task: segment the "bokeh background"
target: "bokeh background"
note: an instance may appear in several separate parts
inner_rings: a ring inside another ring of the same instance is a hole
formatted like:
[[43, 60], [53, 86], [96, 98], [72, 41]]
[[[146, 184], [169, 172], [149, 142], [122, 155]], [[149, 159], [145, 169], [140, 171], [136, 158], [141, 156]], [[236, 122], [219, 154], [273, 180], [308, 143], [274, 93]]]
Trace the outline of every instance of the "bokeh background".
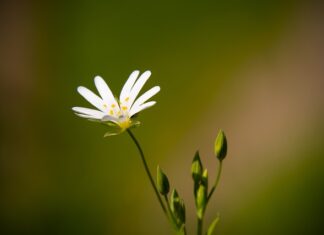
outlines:
[[195, 224], [190, 166], [195, 150], [200, 149], [204, 164], [213, 180], [217, 162], [213, 154], [213, 142], [220, 127], [226, 132], [229, 144], [228, 156], [225, 161], [221, 183], [207, 210], [206, 225], [220, 212], [221, 221], [217, 228], [217, 234], [228, 235], [323, 234], [324, 162], [323, 132], [324, 128], [324, 9], [322, 1], [292, 1], [270, 0], [218, 1], [165, 1], [161, 2], [143, 1], [33, 1], [0, 1], [0, 109], [0, 235], [25, 234], [81, 235], [128, 234], [133, 235], [154, 234], [159, 235], [172, 234], [172, 230], [164, 217], [147, 178], [135, 147], [127, 134], [104, 139], [105, 127], [76, 117], [70, 109], [74, 106], [90, 106], [76, 91], [76, 86], [83, 85], [95, 90], [93, 79], [95, 75], [102, 75], [117, 95], [130, 73], [135, 69], [152, 71], [152, 76], [144, 90], [159, 84], [163, 90], [154, 98], [158, 104], [140, 115], [142, 126], [134, 131], [146, 152], [150, 168], [154, 172], [158, 163], [168, 175], [172, 186], [176, 187], [186, 202], [189, 234], [194, 234]]

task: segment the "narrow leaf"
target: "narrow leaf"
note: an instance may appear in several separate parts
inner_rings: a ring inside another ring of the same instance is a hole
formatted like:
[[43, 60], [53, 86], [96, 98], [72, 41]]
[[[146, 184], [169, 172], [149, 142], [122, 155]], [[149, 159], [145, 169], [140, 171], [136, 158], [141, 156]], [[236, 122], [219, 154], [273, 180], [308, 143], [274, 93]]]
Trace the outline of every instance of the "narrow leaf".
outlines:
[[220, 219], [220, 218], [221, 217], [217, 216], [210, 225], [207, 231], [206, 235], [213, 235], [214, 233], [215, 228], [218, 223]]

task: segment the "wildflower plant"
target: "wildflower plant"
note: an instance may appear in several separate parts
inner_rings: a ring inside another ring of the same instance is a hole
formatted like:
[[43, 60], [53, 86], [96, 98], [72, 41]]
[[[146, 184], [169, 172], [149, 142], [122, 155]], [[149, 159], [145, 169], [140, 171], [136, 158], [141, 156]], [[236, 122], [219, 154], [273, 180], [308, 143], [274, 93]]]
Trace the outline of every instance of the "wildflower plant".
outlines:
[[[141, 74], [137, 69], [130, 74], [128, 79], [124, 85], [118, 99], [114, 96], [106, 82], [99, 76], [94, 77], [94, 82], [100, 96], [97, 95], [83, 86], [79, 86], [77, 90], [95, 109], [80, 107], [73, 107], [72, 109], [77, 116], [103, 124], [107, 127], [107, 131], [104, 136], [105, 137], [116, 135], [127, 132], [138, 149], [143, 165], [154, 191], [163, 211], [176, 233], [184, 235], [187, 235], [186, 224], [186, 212], [184, 200], [179, 195], [176, 189], [172, 189], [170, 194], [170, 184], [167, 176], [159, 166], [157, 166], [156, 182], [154, 179], [149, 168], [143, 151], [140, 144], [131, 129], [140, 125], [140, 122], [136, 118], [138, 113], [156, 104], [156, 101], [148, 101], [161, 90], [157, 85], [138, 97], [141, 90], [151, 75], [151, 71], [146, 71]], [[227, 152], [227, 140], [224, 132], [220, 130], [215, 140], [214, 153], [218, 161], [218, 170], [215, 181], [210, 190], [208, 183], [208, 170], [204, 168], [198, 150], [195, 154], [191, 166], [191, 173], [193, 181], [193, 193], [195, 200], [197, 223], [196, 235], [200, 235], [204, 234], [209, 235], [214, 234], [214, 230], [219, 220], [219, 214], [212, 222], [205, 233], [203, 233], [203, 221], [207, 206], [213, 194], [219, 183], [222, 170], [222, 163], [226, 156]]]

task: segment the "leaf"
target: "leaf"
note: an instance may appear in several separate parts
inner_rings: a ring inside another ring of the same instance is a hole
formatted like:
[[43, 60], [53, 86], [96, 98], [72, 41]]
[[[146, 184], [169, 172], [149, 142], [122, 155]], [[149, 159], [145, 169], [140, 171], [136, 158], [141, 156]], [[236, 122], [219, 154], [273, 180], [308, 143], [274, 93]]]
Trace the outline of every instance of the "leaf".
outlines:
[[213, 235], [215, 228], [218, 223], [220, 219], [220, 218], [219, 214], [213, 221], [210, 225], [207, 231], [206, 235]]

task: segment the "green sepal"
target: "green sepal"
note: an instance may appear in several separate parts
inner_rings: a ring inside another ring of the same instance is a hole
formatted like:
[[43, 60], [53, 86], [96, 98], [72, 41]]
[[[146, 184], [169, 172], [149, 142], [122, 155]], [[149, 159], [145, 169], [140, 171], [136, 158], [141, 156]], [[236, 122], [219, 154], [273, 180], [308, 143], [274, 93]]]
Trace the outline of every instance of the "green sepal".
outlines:
[[202, 175], [201, 184], [202, 184], [206, 187], [206, 191], [208, 191], [208, 171], [209, 170], [205, 169]]
[[100, 122], [102, 124], [106, 127], [108, 128], [108, 130], [104, 135], [104, 137], [107, 137], [117, 135], [121, 133], [122, 131], [122, 130], [119, 126], [119, 125], [113, 122], [108, 120], [109, 121], [105, 121], [104, 117]]
[[194, 196], [196, 200], [197, 192], [202, 176], [202, 174], [203, 168], [202, 163], [200, 157], [199, 151], [196, 151], [195, 155], [192, 162], [191, 168], [191, 172], [194, 183]]
[[218, 215], [209, 226], [208, 230], [207, 231], [206, 235], [213, 235], [215, 228], [218, 223], [220, 219], [219, 215]]
[[136, 120], [136, 121], [133, 120], [129, 128], [135, 128], [140, 126], [141, 124], [141, 122]]
[[[120, 134], [127, 129], [121, 128], [118, 124], [109, 120], [105, 121], [103, 118], [101, 121], [97, 121], [95, 120], [93, 121], [99, 122], [107, 127], [108, 127], [108, 131], [104, 134], [104, 137], [107, 137], [116, 135]], [[138, 121], [136, 121], [132, 120], [132, 121], [129, 127], [128, 127], [129, 129], [139, 127], [141, 123]]]
[[195, 182], [199, 182], [201, 180], [202, 172], [203, 167], [202, 164], [199, 153], [199, 151], [196, 151], [195, 155], [193, 159], [191, 167], [191, 171], [192, 177]]
[[120, 131], [116, 132], [108, 132], [110, 131], [106, 132], [104, 135], [104, 139], [106, 137], [117, 135], [121, 133]]
[[157, 186], [158, 190], [162, 195], [166, 195], [168, 194], [170, 189], [169, 182], [169, 181], [167, 177], [158, 165], [157, 167]]
[[180, 221], [184, 224], [186, 221], [186, 213], [185, 204], [183, 199], [180, 199], [180, 214], [179, 212], [180, 216]]
[[180, 199], [178, 193], [176, 189], [173, 189], [171, 194], [170, 201], [170, 207], [173, 214], [175, 214], [176, 208], [178, 206], [175, 206], [179, 203]]
[[221, 161], [226, 157], [227, 151], [227, 140], [225, 134], [222, 130], [220, 130], [216, 138], [215, 143], [214, 152], [217, 158]]
[[204, 214], [205, 209], [207, 202], [207, 190], [205, 186], [206, 185], [200, 184], [197, 193], [196, 202], [197, 210], [197, 214], [198, 218], [202, 219]]
[[106, 134], [105, 132], [104, 137], [107, 137], [117, 135], [121, 133], [122, 131], [122, 130], [119, 126], [114, 123], [108, 122], [110, 123], [104, 123], [104, 125], [108, 127], [108, 131], [106, 131]]

